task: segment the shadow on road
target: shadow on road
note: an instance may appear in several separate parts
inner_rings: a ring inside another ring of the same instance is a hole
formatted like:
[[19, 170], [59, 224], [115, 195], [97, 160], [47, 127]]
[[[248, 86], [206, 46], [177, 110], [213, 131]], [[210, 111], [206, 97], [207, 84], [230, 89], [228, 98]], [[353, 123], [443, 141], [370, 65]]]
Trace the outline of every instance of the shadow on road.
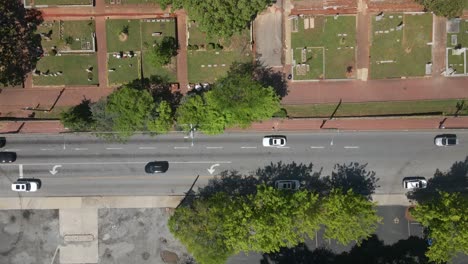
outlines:
[[259, 262], [262, 264], [310, 264], [316, 263], [325, 264], [373, 263], [394, 263], [417, 264], [430, 263], [425, 255], [427, 248], [427, 244], [424, 239], [412, 236], [404, 240], [400, 240], [396, 243], [392, 245], [384, 245], [383, 241], [378, 239], [375, 234], [368, 239], [363, 241], [361, 246], [355, 246], [348, 252], [337, 254], [330, 250], [325, 248], [321, 248], [314, 250], [310, 250], [305, 244], [301, 244], [293, 248], [282, 248], [279, 253], [267, 254], [263, 254], [263, 259]]

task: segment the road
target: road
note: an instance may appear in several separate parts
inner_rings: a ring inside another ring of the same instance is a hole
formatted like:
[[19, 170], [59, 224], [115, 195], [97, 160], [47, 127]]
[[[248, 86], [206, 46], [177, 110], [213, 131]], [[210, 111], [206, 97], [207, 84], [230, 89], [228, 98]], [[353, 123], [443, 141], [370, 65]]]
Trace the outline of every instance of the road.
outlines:
[[[10, 190], [10, 183], [21, 177], [33, 177], [42, 179], [42, 188], [36, 193], [20, 194], [30, 196], [160, 195], [183, 194], [191, 186], [197, 175], [201, 175], [196, 186], [203, 186], [211, 178], [222, 170], [233, 169], [246, 173], [276, 162], [282, 161], [286, 163], [292, 162], [313, 163], [315, 171], [323, 168], [322, 175], [327, 175], [332, 171], [334, 164], [354, 162], [367, 163], [369, 170], [374, 170], [379, 179], [377, 193], [385, 194], [396, 193], [405, 193], [400, 184], [403, 177], [416, 176], [432, 177], [436, 169], [448, 170], [454, 162], [464, 160], [468, 153], [468, 131], [450, 131], [459, 135], [460, 145], [453, 147], [436, 147], [433, 143], [433, 138], [442, 131], [385, 132], [345, 132], [333, 131], [317, 133], [283, 133], [289, 140], [286, 148], [264, 148], [261, 143], [264, 134], [256, 133], [229, 133], [217, 136], [195, 135], [193, 146], [186, 134], [178, 133], [153, 137], [147, 136], [137, 136], [125, 143], [112, 143], [98, 139], [92, 135], [75, 135], [71, 134], [53, 135], [6, 135], [7, 142], [2, 151], [16, 151], [19, 159], [14, 163], [0, 165], [0, 197], [20, 195]], [[154, 160], [167, 160], [171, 164], [166, 174], [149, 175], [144, 172], [145, 163]], [[207, 169], [216, 164], [214, 172], [211, 176]]]

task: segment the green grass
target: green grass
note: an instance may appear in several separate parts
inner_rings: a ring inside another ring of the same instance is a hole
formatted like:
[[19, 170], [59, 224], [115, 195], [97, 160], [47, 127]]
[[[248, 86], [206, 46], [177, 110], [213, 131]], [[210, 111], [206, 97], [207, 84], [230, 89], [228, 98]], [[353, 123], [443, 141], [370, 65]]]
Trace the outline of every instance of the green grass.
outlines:
[[[460, 28], [459, 33], [447, 33], [447, 47], [455, 47], [455, 45], [460, 44], [463, 46], [461, 47], [468, 47], [468, 33], [466, 33], [468, 30], [468, 19], [461, 19], [460, 24]], [[457, 43], [458, 44], [452, 45], [451, 40], [451, 36], [453, 35], [457, 35]]]
[[[425, 64], [431, 61], [431, 46], [426, 44], [432, 41], [432, 14], [420, 14], [416, 15], [408, 14], [398, 14], [385, 14], [385, 17], [380, 21], [375, 21], [375, 14], [372, 18], [372, 27], [371, 31], [372, 41], [372, 45], [370, 48], [370, 77], [374, 79], [391, 78], [396, 78], [404, 76], [425, 76]], [[403, 30], [397, 31], [396, 28], [402, 20], [404, 24]], [[377, 31], [388, 31], [388, 33], [374, 33]], [[393, 62], [382, 63], [382, 61], [391, 61]], [[402, 15], [402, 18], [397, 17]]]
[[[137, 51], [141, 49], [141, 39], [140, 24], [140, 20], [129, 20], [125, 19], [119, 20], [110, 20], [109, 18], [106, 22], [107, 46], [108, 52], [129, 51]], [[120, 40], [119, 36], [123, 29], [128, 26], [128, 35], [125, 41]]]
[[[201, 50], [188, 50], [187, 54], [188, 74], [189, 83], [212, 82], [224, 76], [225, 76], [230, 67], [233, 62], [245, 62], [252, 61], [252, 53], [250, 49], [250, 39], [248, 30], [233, 36], [229, 39], [221, 39], [207, 38], [206, 34], [198, 30], [195, 23], [190, 22], [191, 26], [189, 28], [189, 45], [198, 45]], [[218, 51], [212, 50], [206, 50], [209, 43], [218, 43], [223, 46], [223, 49]]]
[[145, 78], [149, 77], [152, 75], [157, 75], [167, 79], [168, 81], [173, 82], [177, 82], [176, 63], [176, 57], [172, 58], [172, 61], [170, 65], [157, 67], [152, 64], [147, 58], [149, 51], [144, 51], [143, 54], [143, 74]]
[[55, 106], [51, 111], [47, 112], [39, 111], [35, 111], [35, 116], [33, 116], [37, 119], [60, 119], [60, 114], [65, 111], [66, 111], [73, 107], [71, 106]]
[[[413, 114], [422, 113], [441, 112], [447, 115], [455, 114], [457, 102], [462, 100], [431, 100], [429, 101], [406, 101], [384, 102], [354, 103], [342, 103], [335, 115], [335, 117], [346, 116], [360, 116], [383, 115], [392, 115]], [[287, 111], [289, 117], [330, 117], [338, 104], [310, 104], [306, 105], [282, 105]], [[465, 109], [458, 113], [461, 115], [468, 115], [468, 107], [465, 106]]]
[[[34, 4], [37, 6], [38, 5], [88, 5], [92, 4], [92, 0], [34, 0]], [[28, 0], [26, 1], [27, 5], [30, 5], [32, 1], [30, 0]]]
[[[143, 49], [151, 49], [153, 43], [157, 41], [159, 42], [166, 36], [171, 36], [177, 39], [176, 32], [176, 26], [175, 19], [170, 19], [170, 22], [152, 22], [152, 20], [161, 20], [159, 19], [141, 19], [141, 36], [143, 45]], [[162, 32], [162, 35], [154, 38], [151, 34], [154, 32]], [[151, 22], [146, 22], [147, 20], [151, 20]]]
[[452, 55], [452, 50], [450, 50], [449, 49], [447, 58], [448, 60], [448, 66], [456, 70], [456, 74], [465, 74], [464, 71], [465, 71], [464, 66], [464, 58], [466, 55], [466, 51], [465, 54], [457, 55]]
[[[306, 71], [306, 75], [299, 75], [296, 66], [294, 69], [294, 80], [299, 80], [322, 79], [324, 77], [323, 64], [324, 49], [320, 47], [316, 48], [310, 48], [310, 47], [306, 49], [306, 60], [305, 64], [309, 65], [309, 71]], [[302, 49], [296, 48], [293, 53], [296, 64], [300, 64], [302, 60]]]
[[[41, 58], [37, 65], [36, 69], [42, 72], [49, 71], [51, 74], [60, 71], [64, 72], [61, 76], [47, 76], [49, 77], [41, 76], [33, 76], [33, 85], [94, 85], [98, 84], [98, 77], [97, 60], [96, 55], [92, 54], [93, 55], [72, 55], [52, 56], [48, 56]], [[94, 67], [91, 73], [85, 72], [89, 67]], [[88, 81], [88, 77], [92, 77], [92, 81]]]
[[[41, 42], [42, 46], [45, 51], [50, 52], [55, 45], [59, 51], [76, 50], [82, 50], [82, 43], [89, 42], [92, 46], [92, 35], [95, 30], [95, 24], [94, 20], [84, 20], [82, 21], [58, 21], [54, 22], [50, 21], [45, 21], [38, 27], [37, 32], [42, 33], [48, 35], [50, 32], [50, 41], [43, 38]], [[71, 45], [66, 44], [65, 39], [70, 36], [73, 40]], [[64, 28], [63, 29], [63, 33], [64, 34], [60, 35], [60, 27]], [[83, 48], [88, 49], [83, 46]]]
[[[354, 74], [347, 74], [348, 67], [355, 68], [356, 26], [356, 20], [355, 16], [340, 16], [336, 19], [332, 16], [316, 16], [314, 19], [314, 28], [304, 29], [304, 18], [298, 18], [298, 32], [292, 32], [291, 37], [292, 47], [294, 51], [294, 59], [297, 64], [301, 63], [301, 58], [300, 49], [307, 47], [324, 47], [325, 71], [321, 70], [323, 74], [311, 73], [305, 76], [294, 76], [294, 79], [318, 79], [322, 78], [331, 79], [339, 79], [354, 78]], [[311, 70], [319, 71], [319, 62], [312, 60], [307, 60]], [[320, 58], [319, 54], [316, 58]]]
[[140, 65], [139, 59], [140, 55], [134, 56], [133, 58], [119, 59], [115, 58], [110, 54], [108, 54], [108, 69], [115, 69], [115, 72], [108, 72], [108, 79], [109, 85], [120, 85], [128, 83], [136, 79], [140, 78], [139, 64]]

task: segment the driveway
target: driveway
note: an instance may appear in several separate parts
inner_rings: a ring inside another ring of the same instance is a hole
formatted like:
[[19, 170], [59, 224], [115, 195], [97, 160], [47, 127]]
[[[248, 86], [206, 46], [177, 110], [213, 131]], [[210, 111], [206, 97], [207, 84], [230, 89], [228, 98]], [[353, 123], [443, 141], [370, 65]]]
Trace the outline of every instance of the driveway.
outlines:
[[282, 50], [282, 14], [279, 8], [272, 6], [256, 18], [254, 22], [254, 37], [256, 46], [257, 58], [266, 66], [275, 67], [282, 66], [281, 60]]

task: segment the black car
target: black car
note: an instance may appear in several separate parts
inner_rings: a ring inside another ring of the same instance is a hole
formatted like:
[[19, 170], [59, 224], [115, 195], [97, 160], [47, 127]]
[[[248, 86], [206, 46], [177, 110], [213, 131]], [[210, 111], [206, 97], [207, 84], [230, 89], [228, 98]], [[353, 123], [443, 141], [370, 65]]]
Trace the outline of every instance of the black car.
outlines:
[[154, 173], [164, 173], [168, 170], [169, 166], [169, 163], [166, 161], [152, 161], [154, 162], [149, 162], [145, 167], [145, 172], [153, 174]]
[[14, 152], [0, 152], [0, 162], [3, 163], [10, 163], [16, 161], [17, 157], [16, 153]]
[[0, 137], [0, 148], [4, 147], [6, 143], [6, 138], [4, 137]]

